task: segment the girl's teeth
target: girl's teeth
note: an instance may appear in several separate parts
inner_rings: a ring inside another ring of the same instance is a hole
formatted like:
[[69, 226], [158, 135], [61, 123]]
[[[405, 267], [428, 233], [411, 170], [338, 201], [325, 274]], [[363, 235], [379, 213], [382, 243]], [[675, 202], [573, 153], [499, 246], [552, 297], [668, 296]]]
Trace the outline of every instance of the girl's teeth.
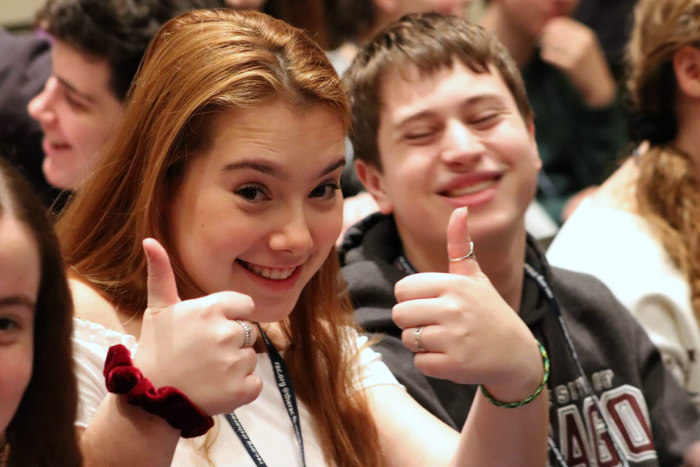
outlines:
[[255, 265], [247, 264], [247, 269], [262, 277], [269, 279], [276, 280], [283, 280], [291, 276], [294, 272], [296, 268], [278, 269], [274, 269], [266, 268]]
[[451, 196], [459, 196], [466, 195], [478, 192], [488, 188], [495, 184], [495, 180], [488, 180], [481, 182], [458, 189], [450, 191], [449, 194]]

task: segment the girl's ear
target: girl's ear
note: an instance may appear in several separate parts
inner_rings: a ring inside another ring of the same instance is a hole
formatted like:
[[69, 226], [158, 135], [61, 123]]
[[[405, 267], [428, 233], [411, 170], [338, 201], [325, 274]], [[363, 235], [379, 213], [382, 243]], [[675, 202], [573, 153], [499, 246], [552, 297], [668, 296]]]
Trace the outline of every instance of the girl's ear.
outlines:
[[681, 92], [689, 97], [696, 98], [700, 98], [700, 49], [690, 46], [685, 46], [676, 51], [673, 57], [673, 66], [676, 78]]

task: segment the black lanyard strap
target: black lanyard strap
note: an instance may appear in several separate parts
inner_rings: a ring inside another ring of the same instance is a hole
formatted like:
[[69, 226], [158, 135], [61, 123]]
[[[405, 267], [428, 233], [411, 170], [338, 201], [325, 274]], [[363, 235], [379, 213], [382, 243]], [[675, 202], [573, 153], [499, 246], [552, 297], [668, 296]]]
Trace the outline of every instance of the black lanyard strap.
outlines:
[[[524, 268], [526, 275], [533, 280], [545, 295], [549, 304], [549, 308], [557, 319], [570, 354], [575, 364], [577, 372], [581, 378], [586, 395], [590, 396], [599, 415], [605, 426], [622, 467], [630, 467], [626, 457], [623, 453], [617, 439], [612, 431], [601, 407], [598, 399], [595, 395], [588, 379], [585, 373], [567, 326], [563, 317], [557, 300], [554, 294], [544, 276], [528, 263], [524, 263]], [[562, 467], [568, 467], [556, 445], [550, 435], [549, 442], [549, 447]]]
[[[574, 362], [577, 372], [581, 378], [586, 394], [590, 396], [609, 434], [613, 446], [620, 461], [622, 467], [630, 467], [627, 459], [623, 453], [618, 441], [609, 427], [609, 423], [605, 417], [599, 402], [592, 389], [589, 381], [585, 373], [567, 326], [563, 317], [557, 300], [545, 277], [532, 266], [528, 263], [524, 263], [524, 269], [526, 276], [533, 280], [546, 297], [550, 310], [557, 319], [561, 331], [569, 351], [571, 357]], [[399, 269], [407, 274], [414, 274], [418, 272], [415, 269], [404, 255], [399, 255], [393, 264]], [[549, 447], [560, 467], [568, 467], [551, 434], [548, 441]]]
[[[295, 432], [300, 449], [302, 465], [306, 467], [305, 454], [299, 413], [297, 401], [289, 372], [284, 360], [274, 346], [260, 325], [258, 325], [259, 332], [263, 339], [271, 361], [274, 375], [285, 407]], [[253, 461], [259, 467], [266, 467], [267, 465], [260, 454], [235, 414], [226, 414], [226, 418], [234, 431], [237, 435]]]

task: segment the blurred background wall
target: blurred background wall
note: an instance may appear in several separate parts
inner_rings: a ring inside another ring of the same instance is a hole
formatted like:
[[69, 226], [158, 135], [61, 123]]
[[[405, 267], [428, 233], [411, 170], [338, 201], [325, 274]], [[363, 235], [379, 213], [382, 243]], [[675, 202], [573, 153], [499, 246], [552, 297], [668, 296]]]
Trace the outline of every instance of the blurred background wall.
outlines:
[[44, 0], [0, 0], [0, 25], [12, 29], [23, 29], [29, 27], [32, 23], [34, 15], [41, 5], [43, 4]]

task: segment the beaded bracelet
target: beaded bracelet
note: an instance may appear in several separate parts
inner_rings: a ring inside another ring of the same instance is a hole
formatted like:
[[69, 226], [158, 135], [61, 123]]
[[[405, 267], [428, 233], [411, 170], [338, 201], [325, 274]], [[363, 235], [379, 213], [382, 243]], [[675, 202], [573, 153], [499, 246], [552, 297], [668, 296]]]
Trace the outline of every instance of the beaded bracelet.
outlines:
[[546, 385], [549, 377], [550, 369], [550, 364], [548, 355], [542, 344], [537, 340], [536, 340], [542, 359], [544, 370], [543, 380], [533, 394], [522, 400], [517, 402], [503, 402], [493, 397], [488, 391], [484, 385], [480, 385], [481, 392], [491, 403], [499, 407], [510, 408], [517, 408], [528, 404], [540, 394]]

